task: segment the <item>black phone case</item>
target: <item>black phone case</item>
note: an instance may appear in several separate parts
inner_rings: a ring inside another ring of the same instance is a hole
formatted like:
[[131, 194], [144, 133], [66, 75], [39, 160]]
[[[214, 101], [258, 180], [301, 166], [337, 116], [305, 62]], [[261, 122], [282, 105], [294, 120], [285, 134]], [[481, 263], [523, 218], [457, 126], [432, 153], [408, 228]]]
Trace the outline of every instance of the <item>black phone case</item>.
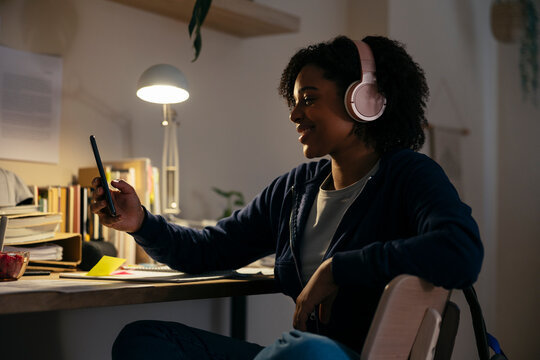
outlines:
[[92, 147], [94, 155], [101, 179], [102, 185], [104, 189], [106, 198], [110, 212], [113, 217], [116, 216], [116, 211], [109, 188], [105, 173], [103, 167], [99, 152], [96, 141], [94, 135], [90, 135], [90, 140]]

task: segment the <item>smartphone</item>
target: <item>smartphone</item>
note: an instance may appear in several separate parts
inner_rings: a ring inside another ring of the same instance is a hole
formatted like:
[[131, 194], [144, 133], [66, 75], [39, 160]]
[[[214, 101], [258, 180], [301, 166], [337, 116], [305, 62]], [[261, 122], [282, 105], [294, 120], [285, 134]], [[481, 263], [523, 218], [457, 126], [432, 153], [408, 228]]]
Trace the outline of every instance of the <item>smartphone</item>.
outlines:
[[106, 198], [111, 216], [116, 217], [116, 211], [109, 188], [105, 173], [97, 145], [96, 140], [94, 135], [90, 135], [90, 141], [93, 151], [94, 155], [101, 179], [101, 183], [104, 189]]

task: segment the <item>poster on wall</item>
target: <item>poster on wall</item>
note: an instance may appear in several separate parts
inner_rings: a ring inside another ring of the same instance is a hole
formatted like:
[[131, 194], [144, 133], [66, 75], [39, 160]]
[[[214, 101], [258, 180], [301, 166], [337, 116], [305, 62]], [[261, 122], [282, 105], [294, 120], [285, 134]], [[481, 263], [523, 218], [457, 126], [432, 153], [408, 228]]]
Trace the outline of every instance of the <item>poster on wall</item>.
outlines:
[[59, 144], [62, 76], [62, 59], [58, 57], [33, 53], [0, 46], [0, 159], [18, 160], [35, 162], [58, 163], [59, 159]]

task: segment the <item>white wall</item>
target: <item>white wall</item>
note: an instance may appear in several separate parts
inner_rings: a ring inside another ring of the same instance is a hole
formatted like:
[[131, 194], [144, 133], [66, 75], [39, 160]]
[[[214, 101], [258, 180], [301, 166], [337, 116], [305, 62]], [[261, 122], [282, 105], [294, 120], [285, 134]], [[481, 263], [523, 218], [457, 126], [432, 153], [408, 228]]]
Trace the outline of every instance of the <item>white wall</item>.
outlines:
[[[538, 105], [533, 105], [529, 98], [524, 100], [519, 78], [515, 72], [507, 69], [518, 69], [519, 59], [519, 44], [499, 44], [498, 49], [499, 68], [498, 139], [499, 156], [498, 161], [498, 185], [497, 194], [498, 208], [497, 225], [498, 237], [497, 270], [497, 331], [501, 338], [506, 352], [516, 359], [540, 359], [540, 349], [538, 345], [540, 334], [538, 327], [540, 320], [540, 311], [538, 307], [540, 299], [540, 262], [537, 257], [540, 252], [540, 188], [540, 142], [538, 138], [540, 131], [540, 96], [537, 97]], [[536, 9], [540, 9], [539, 1]]]
[[[389, 3], [389, 35], [405, 42], [410, 52], [426, 71], [432, 99], [428, 105], [428, 120], [436, 125], [469, 128], [470, 134], [462, 138], [460, 146], [463, 178], [460, 196], [473, 208], [473, 214], [479, 224], [485, 249], [485, 260], [477, 288], [489, 331], [497, 336], [506, 352], [513, 359], [539, 359], [537, 326], [540, 315], [538, 308], [539, 264], [536, 258], [539, 251], [540, 228], [538, 223], [540, 190], [537, 185], [540, 181], [539, 108], [523, 98], [519, 80], [519, 44], [503, 45], [496, 43], [490, 32], [489, 14], [492, 1], [451, 0], [432, 2], [420, 0], [401, 1], [394, 0]], [[461, 309], [462, 317], [454, 355], [455, 360], [477, 358], [468, 307], [461, 294], [455, 297]], [[446, 90], [442, 91], [441, 83], [445, 83]]]

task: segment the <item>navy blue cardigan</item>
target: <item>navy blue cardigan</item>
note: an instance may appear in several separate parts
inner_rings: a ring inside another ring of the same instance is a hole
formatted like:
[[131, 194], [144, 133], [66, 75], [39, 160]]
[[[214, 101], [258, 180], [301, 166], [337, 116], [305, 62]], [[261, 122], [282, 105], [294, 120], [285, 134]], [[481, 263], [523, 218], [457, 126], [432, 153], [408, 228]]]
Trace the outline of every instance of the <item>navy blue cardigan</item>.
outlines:
[[[480, 271], [483, 255], [483, 250], [477, 225], [471, 216], [471, 209], [460, 200], [456, 191], [439, 165], [425, 155], [408, 150], [389, 152], [381, 158], [379, 170], [368, 181], [361, 194], [347, 211], [337, 229], [326, 254], [325, 259], [333, 256], [332, 269], [335, 281], [341, 287], [334, 303], [330, 322], [327, 326], [309, 321], [308, 328], [342, 342], [360, 352], [383, 288], [391, 279], [400, 274], [413, 274], [444, 288], [463, 288], [475, 282]], [[282, 292], [296, 299], [303, 287], [300, 275], [302, 267], [299, 246], [311, 206], [316, 198], [319, 187], [331, 170], [330, 160], [323, 160], [302, 164], [288, 173], [277, 178], [244, 208], [219, 221], [217, 225], [200, 230], [190, 229], [167, 223], [164, 218], [147, 213], [142, 228], [132, 235], [151, 257], [174, 268], [191, 273], [238, 268], [271, 253], [276, 253], [275, 276]]]

